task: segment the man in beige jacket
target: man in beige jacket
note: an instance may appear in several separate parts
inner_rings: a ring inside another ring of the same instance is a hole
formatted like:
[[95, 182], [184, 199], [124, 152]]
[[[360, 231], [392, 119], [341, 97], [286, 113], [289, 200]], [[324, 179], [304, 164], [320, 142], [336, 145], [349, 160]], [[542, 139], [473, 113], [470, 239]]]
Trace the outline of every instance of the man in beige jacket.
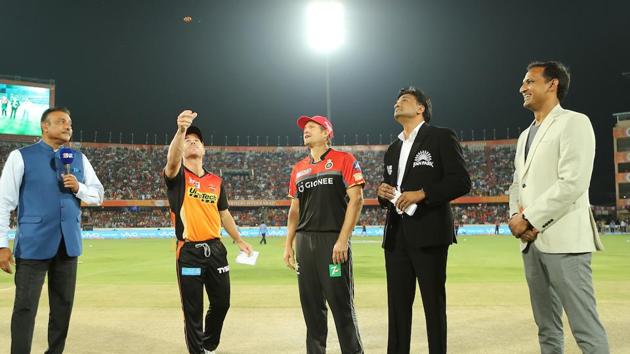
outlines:
[[519, 137], [515, 158], [514, 181], [510, 188], [509, 197], [511, 217], [509, 223], [512, 233], [521, 240], [521, 248], [534, 318], [537, 324], [541, 353], [562, 353], [564, 349], [562, 319], [562, 309], [566, 311], [573, 335], [583, 353], [609, 353], [606, 333], [597, 313], [592, 282], [591, 252], [603, 249], [591, 211], [588, 192], [595, 153], [595, 137], [589, 118], [583, 114], [563, 109], [559, 102], [566, 96], [570, 82], [570, 76], [565, 66], [558, 62], [534, 62], [529, 65], [520, 90], [524, 100], [523, 106], [533, 112], [535, 120]]

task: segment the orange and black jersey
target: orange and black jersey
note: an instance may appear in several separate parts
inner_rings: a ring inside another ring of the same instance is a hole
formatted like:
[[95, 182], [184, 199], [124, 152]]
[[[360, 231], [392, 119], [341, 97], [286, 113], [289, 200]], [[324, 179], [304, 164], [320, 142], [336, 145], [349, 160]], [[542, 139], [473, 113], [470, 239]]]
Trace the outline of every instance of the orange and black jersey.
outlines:
[[346, 190], [351, 187], [366, 184], [359, 164], [352, 154], [332, 149], [328, 149], [322, 156], [320, 162], [314, 162], [310, 155], [297, 163], [292, 170], [289, 188], [289, 197], [299, 199], [299, 222], [296, 231], [321, 232], [340, 232], [344, 221], [348, 202]]
[[165, 177], [168, 198], [171, 211], [171, 218], [175, 228], [176, 237], [180, 240], [186, 240], [196, 242], [206, 241], [215, 238], [220, 238], [221, 220], [219, 212], [228, 209], [228, 204], [221, 178], [204, 170], [204, 175], [198, 176], [182, 165], [178, 174], [171, 179]]

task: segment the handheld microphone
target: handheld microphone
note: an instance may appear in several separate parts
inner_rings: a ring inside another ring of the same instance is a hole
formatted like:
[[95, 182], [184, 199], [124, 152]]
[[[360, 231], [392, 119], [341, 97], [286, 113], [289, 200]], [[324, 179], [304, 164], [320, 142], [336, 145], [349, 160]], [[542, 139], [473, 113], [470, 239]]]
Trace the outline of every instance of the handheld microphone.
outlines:
[[74, 151], [70, 148], [65, 147], [60, 149], [60, 154], [59, 152], [60, 159], [65, 168], [66, 172], [66, 174], [71, 174], [71, 165], [74, 159]]

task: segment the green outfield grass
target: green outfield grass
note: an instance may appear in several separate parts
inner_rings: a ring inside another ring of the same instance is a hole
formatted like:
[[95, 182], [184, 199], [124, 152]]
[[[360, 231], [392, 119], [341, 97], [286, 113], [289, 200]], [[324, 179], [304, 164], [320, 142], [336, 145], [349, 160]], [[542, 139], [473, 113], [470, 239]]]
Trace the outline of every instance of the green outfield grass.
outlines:
[[[176, 282], [173, 240], [153, 239], [130, 239], [126, 240], [84, 240], [84, 254], [80, 259], [76, 300], [67, 353], [131, 353], [145, 350], [157, 353], [184, 353], [184, 349], [179, 299]], [[449, 345], [454, 352], [523, 353], [536, 351], [536, 333], [531, 314], [518, 243], [513, 237], [469, 236], [459, 238], [459, 243], [450, 248], [448, 264]], [[222, 353], [303, 353], [304, 326], [300, 311], [295, 274], [283, 266], [282, 255], [285, 239], [270, 237], [266, 246], [260, 246], [257, 239], [246, 239], [260, 252], [259, 263], [253, 267], [234, 263], [238, 249], [228, 239], [224, 240], [228, 249], [232, 284], [232, 306], [226, 324]], [[624, 338], [630, 321], [630, 236], [603, 236], [606, 251], [596, 253], [593, 258], [593, 270], [599, 308], [610, 336], [613, 352], [630, 352], [630, 346]], [[367, 353], [383, 353], [387, 332], [385, 273], [381, 239], [373, 237], [354, 237], [353, 246], [357, 314]], [[0, 352], [8, 352], [9, 322], [14, 293], [12, 276], [2, 273], [0, 280]], [[34, 347], [39, 353], [45, 349], [45, 332], [47, 313], [47, 295], [44, 291], [38, 316]], [[421, 305], [418, 297], [414, 325], [414, 352], [426, 352]], [[331, 324], [329, 339], [331, 353], [338, 353], [334, 329]], [[567, 338], [567, 353], [575, 352], [576, 348], [569, 334]], [[259, 341], [258, 346], [252, 348], [252, 337]], [[270, 345], [265, 349], [254, 349], [261, 345]]]
[[[175, 281], [174, 266], [174, 241], [159, 239], [132, 239], [128, 240], [84, 240], [84, 255], [80, 258], [79, 279], [80, 284], [108, 285], [113, 284], [171, 284]], [[478, 236], [459, 237], [459, 242], [450, 248], [448, 263], [448, 283], [475, 282], [523, 282], [523, 268], [516, 240], [512, 237]], [[237, 247], [231, 244], [230, 239], [224, 239], [229, 254], [232, 282], [238, 284], [282, 285], [291, 284], [295, 281], [295, 276], [285, 268], [282, 260], [285, 238], [268, 237], [268, 245], [258, 245], [258, 239], [250, 238], [246, 239], [257, 250], [261, 252], [258, 263], [255, 267], [233, 263], [233, 259], [237, 256]], [[630, 236], [608, 236], [603, 238], [606, 248], [605, 252], [594, 253], [593, 266], [596, 280], [621, 281], [630, 281]], [[383, 251], [381, 247], [381, 238], [371, 237], [355, 237], [352, 244], [356, 282], [381, 283], [385, 277]], [[3, 277], [0, 284], [7, 282], [7, 278]]]

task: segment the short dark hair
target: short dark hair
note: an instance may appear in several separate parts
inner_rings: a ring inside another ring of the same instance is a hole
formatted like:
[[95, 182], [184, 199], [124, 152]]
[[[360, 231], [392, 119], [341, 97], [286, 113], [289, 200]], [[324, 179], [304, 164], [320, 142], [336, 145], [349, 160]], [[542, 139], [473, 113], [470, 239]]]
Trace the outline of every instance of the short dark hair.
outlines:
[[562, 63], [558, 61], [534, 61], [527, 66], [528, 71], [534, 68], [540, 67], [544, 69], [543, 72], [543, 76], [547, 82], [553, 79], [558, 79], [557, 98], [561, 101], [565, 98], [568, 93], [570, 85], [570, 73], [567, 67]]
[[423, 91], [412, 86], [401, 89], [398, 94], [397, 99], [406, 94], [409, 94], [415, 97], [418, 103], [422, 104], [425, 108], [423, 115], [425, 122], [429, 123], [432, 115], [432, 106], [431, 102], [430, 97], [423, 92]]
[[68, 108], [64, 107], [50, 107], [50, 108], [46, 110], [42, 113], [41, 120], [40, 122], [43, 123], [47, 118], [50, 113], [57, 112], [63, 112], [69, 115], [71, 115], [71, 114]]

